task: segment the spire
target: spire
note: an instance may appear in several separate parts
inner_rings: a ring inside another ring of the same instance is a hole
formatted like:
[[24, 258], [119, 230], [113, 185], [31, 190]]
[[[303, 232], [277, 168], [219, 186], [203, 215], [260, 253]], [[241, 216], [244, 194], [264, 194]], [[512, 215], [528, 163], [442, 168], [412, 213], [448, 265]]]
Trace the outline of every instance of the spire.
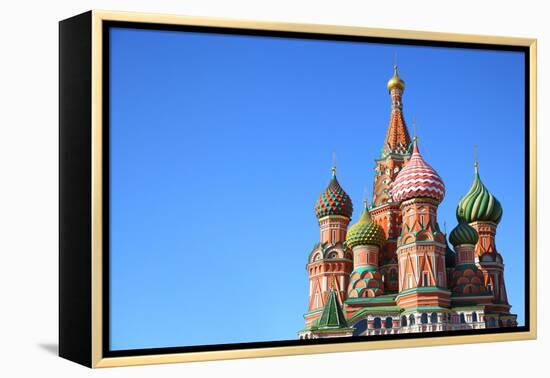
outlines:
[[339, 302], [336, 296], [335, 289], [331, 287], [328, 297], [327, 302], [325, 303], [321, 317], [319, 319], [318, 328], [322, 329], [333, 328], [339, 329], [340, 328], [347, 328], [348, 326], [346, 320]]
[[383, 151], [384, 156], [390, 153], [399, 154], [407, 154], [411, 143], [410, 136], [403, 117], [402, 106], [402, 97], [404, 86], [404, 82], [399, 77], [397, 73], [397, 65], [394, 65], [394, 76], [389, 80], [388, 85], [392, 102], [391, 114]]

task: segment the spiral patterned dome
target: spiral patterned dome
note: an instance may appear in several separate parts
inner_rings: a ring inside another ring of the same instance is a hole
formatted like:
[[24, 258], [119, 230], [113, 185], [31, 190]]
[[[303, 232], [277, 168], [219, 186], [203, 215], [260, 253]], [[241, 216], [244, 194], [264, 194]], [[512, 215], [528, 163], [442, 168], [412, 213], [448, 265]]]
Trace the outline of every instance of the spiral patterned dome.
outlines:
[[464, 221], [461, 221], [451, 232], [449, 237], [450, 241], [453, 246], [457, 246], [467, 244], [474, 245], [478, 242], [479, 236], [476, 230]]
[[318, 219], [330, 215], [339, 215], [351, 218], [353, 207], [351, 199], [348, 195], [342, 188], [337, 180], [334, 167], [332, 178], [327, 188], [322, 192], [314, 206], [315, 213]]
[[349, 228], [346, 237], [346, 244], [351, 248], [361, 245], [374, 245], [380, 247], [385, 243], [385, 237], [383, 229], [378, 225], [372, 222], [371, 218], [365, 205], [365, 208], [359, 220]]
[[410, 159], [399, 173], [395, 179], [392, 186], [392, 197], [395, 202], [401, 202], [409, 199], [421, 197], [424, 198], [431, 198], [435, 200], [439, 203], [443, 200], [445, 193], [445, 186], [443, 181], [436, 171], [423, 159], [419, 152], [416, 140], [415, 140], [412, 154]]
[[456, 214], [458, 220], [470, 223], [480, 221], [488, 221], [497, 224], [499, 223], [502, 217], [503, 211], [501, 204], [488, 190], [480, 179], [476, 162], [474, 180], [470, 189], [466, 195], [461, 199], [457, 207]]

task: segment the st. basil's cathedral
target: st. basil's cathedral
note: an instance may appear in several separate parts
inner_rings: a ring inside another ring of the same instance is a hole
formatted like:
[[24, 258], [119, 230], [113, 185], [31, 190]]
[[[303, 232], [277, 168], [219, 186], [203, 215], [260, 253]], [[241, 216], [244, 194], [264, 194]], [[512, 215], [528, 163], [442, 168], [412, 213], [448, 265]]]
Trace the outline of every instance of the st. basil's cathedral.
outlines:
[[[458, 204], [456, 212], [457, 224], [448, 237], [440, 228], [437, 217], [438, 206], [445, 196], [445, 183], [433, 167], [423, 159], [415, 136], [412, 142], [403, 115], [402, 101], [405, 85], [394, 66], [394, 74], [387, 85], [391, 100], [391, 113], [389, 125], [381, 154], [376, 160], [373, 196], [370, 206], [364, 201], [361, 215], [357, 222], [349, 226], [353, 210], [352, 201], [337, 181], [335, 166], [328, 186], [321, 194], [314, 207], [320, 228], [320, 239], [308, 256], [309, 297], [304, 329], [298, 332], [300, 339], [476, 329], [517, 326], [516, 315], [511, 314], [505, 287], [503, 258], [497, 249], [495, 240], [497, 228], [503, 213], [502, 206], [481, 181], [476, 160], [472, 186]], [[447, 238], [455, 249], [450, 248]]]

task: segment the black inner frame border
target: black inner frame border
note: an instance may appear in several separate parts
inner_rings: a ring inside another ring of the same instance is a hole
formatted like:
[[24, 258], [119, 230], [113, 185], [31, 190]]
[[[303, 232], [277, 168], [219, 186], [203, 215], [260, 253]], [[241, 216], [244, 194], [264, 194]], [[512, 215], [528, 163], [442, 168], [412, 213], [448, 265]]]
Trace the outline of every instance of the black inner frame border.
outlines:
[[[173, 25], [153, 23], [118, 21], [102, 21], [102, 64], [103, 68], [102, 89], [102, 103], [103, 109], [102, 120], [103, 164], [102, 207], [103, 215], [102, 224], [103, 238], [102, 242], [103, 254], [102, 279], [103, 283], [102, 303], [103, 307], [102, 320], [102, 354], [103, 358], [215, 351], [297, 346], [350, 343], [370, 341], [416, 339], [465, 335], [477, 335], [526, 332], [530, 331], [530, 254], [530, 92], [530, 61], [529, 46], [523, 46], [457, 42], [449, 42], [380, 37], [341, 35], [318, 33], [280, 31], [203, 26]], [[524, 56], [524, 78], [525, 102], [524, 106], [525, 176], [525, 217], [524, 221], [525, 243], [524, 255], [525, 315], [525, 325], [512, 328], [493, 328], [474, 330], [445, 331], [430, 333], [401, 334], [343, 337], [320, 339], [304, 339], [222, 344], [118, 350], [110, 350], [110, 210], [110, 65], [110, 30], [115, 27], [132, 29], [187, 32], [249, 36], [350, 42], [354, 42], [434, 47], [523, 52]]]

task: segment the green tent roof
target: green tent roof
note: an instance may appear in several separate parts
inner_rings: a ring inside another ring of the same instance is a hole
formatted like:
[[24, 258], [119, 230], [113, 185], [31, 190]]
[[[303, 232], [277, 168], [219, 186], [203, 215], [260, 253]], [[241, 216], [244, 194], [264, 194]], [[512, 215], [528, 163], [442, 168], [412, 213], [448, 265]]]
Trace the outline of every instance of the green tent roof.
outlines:
[[334, 328], [348, 328], [346, 320], [341, 307], [336, 296], [334, 289], [331, 289], [328, 296], [328, 299], [324, 306], [322, 314], [320, 318], [317, 326], [319, 329]]

